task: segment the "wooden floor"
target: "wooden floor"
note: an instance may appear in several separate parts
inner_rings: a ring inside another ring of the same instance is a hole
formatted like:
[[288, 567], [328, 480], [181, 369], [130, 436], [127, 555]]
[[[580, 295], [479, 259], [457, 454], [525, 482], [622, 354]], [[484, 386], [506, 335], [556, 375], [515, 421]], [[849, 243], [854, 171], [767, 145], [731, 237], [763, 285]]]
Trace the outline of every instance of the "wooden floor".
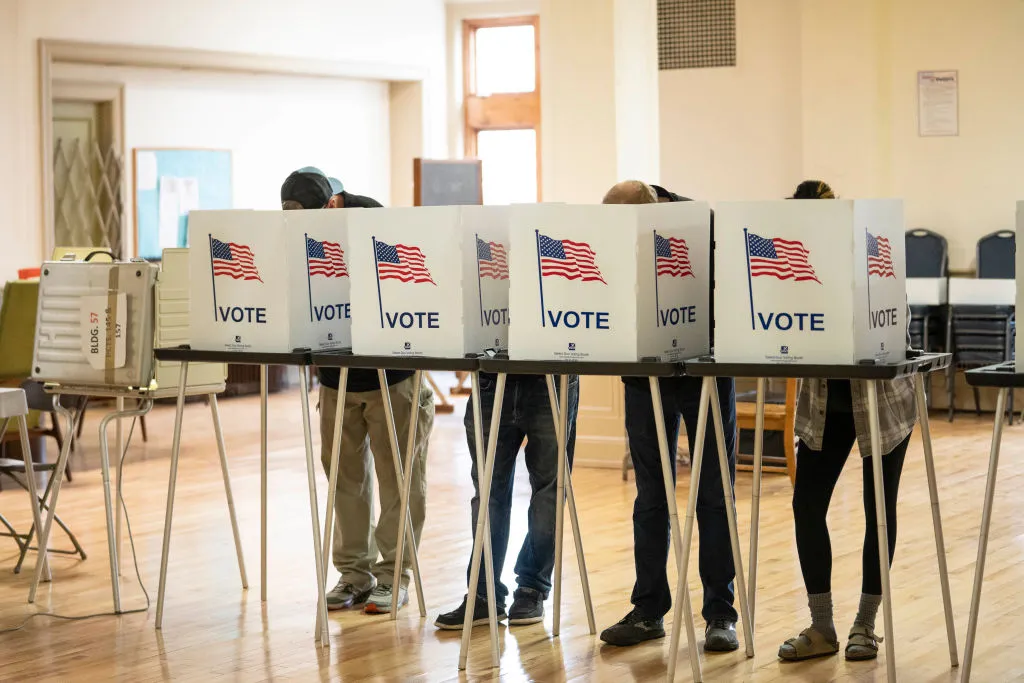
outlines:
[[[317, 680], [432, 681], [492, 679], [485, 629], [477, 629], [468, 676], [457, 673], [459, 635], [432, 627], [433, 616], [456, 605], [465, 591], [464, 569], [470, 548], [468, 455], [461, 423], [463, 401], [454, 415], [438, 416], [430, 447], [428, 513], [421, 554], [429, 619], [420, 620], [414, 607], [402, 611], [396, 625], [384, 617], [349, 612], [331, 613], [331, 649], [314, 647], [315, 582], [297, 392], [271, 397], [269, 600], [260, 603], [258, 402], [248, 398], [221, 402], [251, 588], [241, 590], [208, 411], [201, 403], [187, 406], [164, 629], [154, 630], [155, 605], [146, 613], [73, 622], [36, 617], [19, 631], [0, 635], [0, 680], [159, 680], [208, 681]], [[809, 623], [791, 528], [790, 483], [783, 475], [766, 477], [763, 495], [756, 658], [748, 661], [741, 652], [704, 658], [707, 681], [884, 681], [884, 661], [850, 664], [837, 657], [804, 664], [781, 664], [775, 656], [779, 644]], [[25, 604], [34, 554], [20, 575], [12, 574], [16, 551], [11, 539], [0, 539], [0, 629], [15, 627], [36, 610], [74, 616], [111, 610], [100, 475], [95, 468], [98, 410], [92, 410], [73, 482], [62, 490], [59, 512], [74, 528], [90, 556], [82, 562], [59, 556], [52, 560], [55, 581], [43, 587], [36, 607]], [[900, 681], [954, 681], [958, 673], [949, 667], [920, 441], [914, 437], [899, 503], [899, 542], [893, 573], [897, 662]], [[545, 624], [501, 630], [502, 680], [575, 681], [664, 680], [668, 639], [628, 649], [605, 648], [587, 629], [572, 544], [567, 533], [562, 636], [549, 637], [551, 604]], [[1018, 493], [1024, 482], [1024, 426], [1006, 431], [974, 676], [976, 682], [1024, 680], [1024, 648], [1019, 646], [1024, 625], [1024, 499]], [[964, 642], [992, 419], [960, 416], [952, 426], [936, 416], [933, 427], [960, 651]], [[618, 470], [579, 470], [574, 476], [599, 630], [625, 615], [633, 579], [631, 509], [635, 484], [622, 482]], [[173, 409], [159, 406], [148, 421], [150, 441], [144, 446], [136, 433], [125, 470], [124, 490], [144, 585], [155, 604]], [[837, 627], [843, 637], [853, 617], [860, 588], [860, 548], [863, 532], [859, 462], [852, 458], [831, 509]], [[528, 482], [522, 470], [517, 478], [513, 535], [504, 580], [515, 581], [511, 569], [524, 529]], [[147, 601], [128, 557], [122, 585], [123, 608], [145, 608]], [[27, 526], [27, 499], [9, 488], [0, 494], [0, 513]], [[749, 526], [749, 474], [741, 474], [736, 488], [745, 561]], [[689, 664], [680, 656], [678, 680], [690, 680]], [[696, 605], [700, 598], [695, 564], [690, 573]], [[681, 476], [678, 498], [684, 506], [688, 481]]]

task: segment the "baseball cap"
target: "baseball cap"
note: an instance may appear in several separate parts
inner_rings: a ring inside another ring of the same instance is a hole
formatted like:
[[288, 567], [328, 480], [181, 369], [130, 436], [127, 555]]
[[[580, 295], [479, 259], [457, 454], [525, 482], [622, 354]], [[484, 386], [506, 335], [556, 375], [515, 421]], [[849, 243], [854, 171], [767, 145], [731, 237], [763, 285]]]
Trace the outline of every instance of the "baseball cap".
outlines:
[[333, 194], [331, 186], [326, 176], [316, 171], [299, 170], [290, 174], [281, 186], [281, 202], [295, 201], [305, 209], [319, 209], [325, 207]]
[[332, 195], [336, 195], [344, 191], [344, 186], [341, 181], [334, 177], [328, 176], [321, 170], [319, 168], [311, 166], [307, 166], [296, 171], [299, 173], [315, 173], [326, 177], [331, 187]]

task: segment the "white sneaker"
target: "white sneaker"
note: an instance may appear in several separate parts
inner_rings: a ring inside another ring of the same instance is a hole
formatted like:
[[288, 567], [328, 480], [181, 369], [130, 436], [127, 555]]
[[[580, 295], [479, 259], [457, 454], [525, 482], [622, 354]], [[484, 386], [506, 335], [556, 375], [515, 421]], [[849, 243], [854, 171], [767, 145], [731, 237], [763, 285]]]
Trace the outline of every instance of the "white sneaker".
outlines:
[[[392, 592], [393, 586], [390, 584], [379, 584], [371, 593], [365, 604], [364, 611], [369, 614], [379, 614], [390, 613], [392, 610]], [[398, 609], [404, 606], [408, 603], [408, 590], [403, 587], [399, 589], [399, 600]]]

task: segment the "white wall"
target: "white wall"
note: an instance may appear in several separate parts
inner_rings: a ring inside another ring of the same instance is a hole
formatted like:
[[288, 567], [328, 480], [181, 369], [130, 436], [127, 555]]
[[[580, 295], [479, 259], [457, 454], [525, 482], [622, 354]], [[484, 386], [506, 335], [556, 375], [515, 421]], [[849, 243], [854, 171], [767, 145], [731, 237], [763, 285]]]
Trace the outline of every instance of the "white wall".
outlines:
[[801, 173], [800, 20], [799, 0], [737, 0], [737, 67], [731, 68], [668, 70], [660, 72], [661, 180], [669, 190], [695, 198], [715, 200], [767, 199], [783, 197]]
[[[0, 160], [0, 223], [5, 229], [5, 248], [0, 255], [0, 279], [11, 276], [16, 268], [39, 262], [42, 255], [41, 174], [38, 115], [37, 44], [39, 38], [225, 51], [272, 56], [393, 65], [423, 70], [425, 75], [425, 151], [440, 156], [447, 150], [445, 107], [445, 12], [442, 0], [336, 0], [326, 3], [321, 0], [184, 0], [171, 3], [143, 2], [138, 0], [0, 0], [0, 142], [12, 141]], [[290, 131], [266, 131], [268, 137], [286, 134]]]
[[[125, 84], [125, 145], [126, 149], [181, 147], [228, 149], [232, 151], [234, 207], [271, 210], [280, 207], [280, 184], [290, 171], [311, 164], [340, 179], [349, 191], [374, 197], [388, 205], [390, 198], [390, 163], [389, 88], [385, 82], [336, 79], [231, 75], [150, 69], [101, 68], [62, 66], [55, 70], [61, 78], [117, 81]], [[134, 194], [129, 191], [126, 203], [129, 249], [134, 249]]]
[[[1012, 0], [737, 0], [738, 64], [736, 68], [666, 71], [660, 73], [662, 179], [674, 191], [712, 200], [779, 197], [788, 194], [803, 177], [824, 178], [844, 197], [894, 196], [904, 199], [908, 227], [927, 227], [947, 236], [952, 269], [973, 269], [975, 243], [983, 234], [1014, 226], [1015, 201], [1024, 197], [1024, 130], [1020, 113], [1024, 108], [1024, 81], [1018, 66], [1024, 63], [1024, 2]], [[948, 138], [920, 138], [917, 133], [917, 71], [957, 69], [960, 77], [960, 136]]]

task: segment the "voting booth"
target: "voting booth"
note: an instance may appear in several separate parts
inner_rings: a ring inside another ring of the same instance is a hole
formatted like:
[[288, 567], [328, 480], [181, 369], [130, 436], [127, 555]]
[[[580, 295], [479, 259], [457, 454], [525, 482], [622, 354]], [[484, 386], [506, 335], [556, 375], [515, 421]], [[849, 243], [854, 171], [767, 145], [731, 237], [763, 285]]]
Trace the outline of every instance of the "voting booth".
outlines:
[[457, 358], [507, 347], [509, 280], [508, 207], [466, 206], [354, 210], [349, 218], [352, 283], [352, 349], [355, 354]]
[[724, 203], [716, 207], [715, 294], [715, 357], [719, 361], [757, 363], [852, 364], [866, 361], [893, 363], [905, 360], [907, 330], [903, 207], [899, 200], [782, 200]]
[[596, 206], [540, 205], [511, 207], [510, 229], [512, 246], [509, 357], [514, 360], [542, 360], [636, 362], [643, 359], [674, 361], [705, 354], [709, 351], [710, 213], [707, 203], [688, 202], [640, 205], [604, 205]]
[[205, 350], [261, 352], [289, 352], [295, 349], [328, 350], [350, 346], [351, 328], [346, 220], [352, 213], [363, 209], [337, 209], [312, 211], [193, 211], [189, 220], [191, 309], [190, 313], [192, 348]]

